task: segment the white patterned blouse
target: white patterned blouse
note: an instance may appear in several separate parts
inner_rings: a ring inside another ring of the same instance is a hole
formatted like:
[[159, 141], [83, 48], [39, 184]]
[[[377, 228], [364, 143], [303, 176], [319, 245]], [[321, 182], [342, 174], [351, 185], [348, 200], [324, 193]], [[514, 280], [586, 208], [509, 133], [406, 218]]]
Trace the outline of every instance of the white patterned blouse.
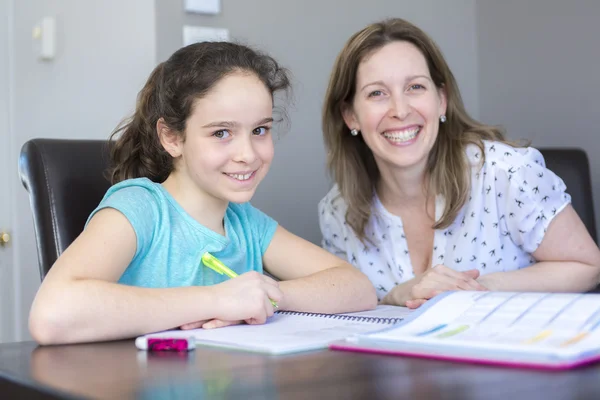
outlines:
[[[552, 219], [572, 201], [562, 180], [545, 167], [544, 159], [539, 151], [533, 148], [516, 148], [497, 142], [484, 142], [485, 152], [485, 163], [481, 167], [479, 147], [472, 145], [465, 150], [472, 167], [470, 196], [453, 223], [448, 228], [435, 231], [431, 266], [442, 264], [459, 271], [477, 268], [483, 274], [494, 272], [515, 270], [536, 263], [531, 254], [539, 246]], [[335, 185], [319, 204], [320, 227], [323, 236], [322, 245], [326, 250], [343, 258], [365, 273], [376, 287], [378, 296], [381, 300], [393, 287], [414, 277], [401, 218], [388, 212], [375, 194], [372, 201], [371, 216], [366, 227], [366, 233], [373, 243], [363, 244], [345, 221], [347, 206]], [[440, 217], [445, 200], [439, 195], [436, 201], [436, 219]]]

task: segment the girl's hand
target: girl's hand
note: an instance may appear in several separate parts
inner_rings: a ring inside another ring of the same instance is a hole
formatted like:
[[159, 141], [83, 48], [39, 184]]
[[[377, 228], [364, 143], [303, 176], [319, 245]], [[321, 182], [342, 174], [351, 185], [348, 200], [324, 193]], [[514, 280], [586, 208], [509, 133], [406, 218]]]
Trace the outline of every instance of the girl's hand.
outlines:
[[207, 329], [219, 328], [227, 326], [240, 324], [245, 322], [243, 320], [233, 321], [225, 321], [217, 319], [207, 320], [199, 321], [187, 324], [181, 326], [180, 329], [185, 330], [196, 329], [200, 328]]
[[181, 329], [212, 328], [222, 327], [243, 322], [250, 324], [264, 324], [268, 317], [272, 316], [275, 310], [270, 300], [280, 302], [283, 296], [278, 283], [271, 278], [254, 271], [246, 273], [222, 283], [209, 287], [214, 289], [215, 305], [214, 318], [207, 320], [197, 321], [181, 326]]

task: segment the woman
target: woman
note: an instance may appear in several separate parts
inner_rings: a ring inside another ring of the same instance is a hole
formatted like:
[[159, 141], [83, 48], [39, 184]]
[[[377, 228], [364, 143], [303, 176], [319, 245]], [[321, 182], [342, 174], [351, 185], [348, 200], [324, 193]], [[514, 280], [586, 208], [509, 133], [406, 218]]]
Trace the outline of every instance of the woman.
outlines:
[[368, 275], [383, 302], [416, 308], [437, 294], [449, 290], [559, 291], [586, 291], [598, 285], [600, 274], [600, 251], [571, 205], [562, 180], [545, 167], [542, 155], [534, 148], [518, 148], [508, 143], [498, 128], [478, 123], [467, 114], [454, 77], [436, 44], [419, 28], [402, 19], [392, 19], [368, 26], [350, 38], [336, 60], [324, 102], [323, 129], [328, 155], [328, 165], [336, 184], [319, 205], [324, 248], [344, 258]]

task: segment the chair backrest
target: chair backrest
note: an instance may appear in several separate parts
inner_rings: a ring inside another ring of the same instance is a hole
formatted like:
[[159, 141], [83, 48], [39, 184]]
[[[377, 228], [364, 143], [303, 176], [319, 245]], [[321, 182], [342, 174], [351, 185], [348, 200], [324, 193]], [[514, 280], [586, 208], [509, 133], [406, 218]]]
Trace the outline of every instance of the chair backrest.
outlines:
[[567, 187], [567, 192], [572, 196], [572, 205], [582, 220], [594, 240], [597, 244], [597, 235], [591, 183], [590, 169], [587, 155], [585, 151], [581, 149], [571, 148], [547, 148], [545, 149], [539, 149], [544, 157], [546, 163], [546, 167], [552, 171], [564, 181]]
[[34, 224], [41, 278], [43, 279], [60, 254], [67, 248], [82, 231], [89, 215], [102, 199], [110, 184], [104, 175], [109, 165], [109, 146], [107, 141], [90, 140], [32, 139], [24, 144], [21, 150], [19, 161], [19, 171], [22, 182], [29, 194]]

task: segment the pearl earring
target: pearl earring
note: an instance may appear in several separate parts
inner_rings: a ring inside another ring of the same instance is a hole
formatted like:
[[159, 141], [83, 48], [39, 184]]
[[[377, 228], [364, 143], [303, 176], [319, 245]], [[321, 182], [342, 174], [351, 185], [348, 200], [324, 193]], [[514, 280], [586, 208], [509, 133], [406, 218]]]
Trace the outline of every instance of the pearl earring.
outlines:
[[350, 132], [351, 135], [353, 136], [357, 136], [359, 132], [358, 131], [357, 129], [352, 129]]
[[445, 123], [447, 119], [445, 115], [441, 115], [440, 117], [440, 121], [441, 123]]

